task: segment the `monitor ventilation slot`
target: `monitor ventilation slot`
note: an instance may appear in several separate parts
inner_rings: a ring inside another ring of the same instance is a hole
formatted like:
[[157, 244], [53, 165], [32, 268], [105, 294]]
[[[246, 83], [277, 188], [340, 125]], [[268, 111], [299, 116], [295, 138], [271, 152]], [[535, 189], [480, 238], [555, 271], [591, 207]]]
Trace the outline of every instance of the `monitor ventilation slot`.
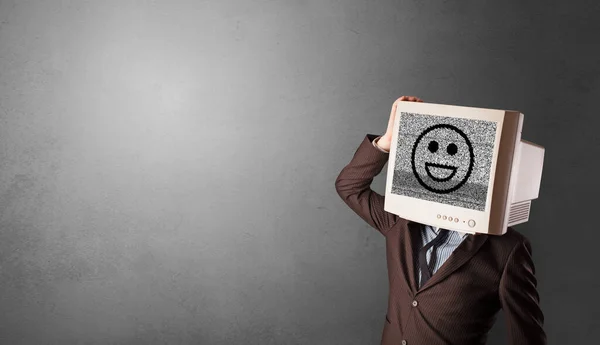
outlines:
[[511, 205], [508, 222], [508, 226], [510, 226], [528, 221], [530, 210], [531, 202], [529, 199], [528, 201], [514, 204]]

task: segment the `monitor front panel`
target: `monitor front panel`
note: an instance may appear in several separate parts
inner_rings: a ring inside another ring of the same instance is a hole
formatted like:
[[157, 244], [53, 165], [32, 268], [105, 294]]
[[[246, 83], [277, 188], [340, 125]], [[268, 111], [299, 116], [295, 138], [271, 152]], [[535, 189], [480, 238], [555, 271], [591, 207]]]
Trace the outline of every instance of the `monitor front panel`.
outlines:
[[395, 152], [395, 162], [391, 193], [405, 196], [478, 211], [485, 211], [497, 128], [497, 123], [493, 121], [471, 119], [410, 112], [400, 112], [397, 146]]
[[490, 217], [494, 208], [492, 191], [495, 190], [497, 161], [506, 111], [500, 110], [414, 102], [400, 102], [397, 109], [386, 183], [385, 210], [406, 219], [457, 231], [489, 233]]

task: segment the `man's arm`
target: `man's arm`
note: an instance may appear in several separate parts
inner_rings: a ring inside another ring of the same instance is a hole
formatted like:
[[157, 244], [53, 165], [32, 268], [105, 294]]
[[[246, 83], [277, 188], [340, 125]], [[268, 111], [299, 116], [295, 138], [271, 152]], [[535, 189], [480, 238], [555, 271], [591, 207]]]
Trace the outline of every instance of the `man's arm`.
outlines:
[[342, 199], [352, 210], [373, 227], [385, 235], [390, 228], [401, 218], [384, 210], [384, 197], [371, 189], [370, 186], [374, 177], [380, 173], [388, 160], [389, 153], [382, 149], [374, 145], [373, 140], [379, 138], [372, 134], [367, 134], [358, 148], [355, 153], [349, 164], [344, 167], [335, 181], [336, 190]]
[[531, 246], [528, 240], [526, 239], [514, 247], [510, 255], [502, 277], [500, 283], [499, 295], [501, 304], [505, 314], [508, 333], [509, 344], [514, 345], [546, 345], [546, 335], [543, 329], [544, 316], [539, 305], [539, 296], [537, 290], [537, 280], [535, 277], [535, 268], [533, 263]]
[[378, 136], [380, 137], [376, 137], [372, 142], [374, 147], [375, 147], [379, 150], [385, 153], [389, 153], [389, 150], [387, 150], [378, 145], [378, 140], [382, 138], [382, 136]]
[[384, 197], [372, 190], [370, 186], [374, 177], [379, 174], [388, 160], [393, 128], [395, 121], [396, 111], [398, 103], [403, 101], [422, 102], [420, 98], [412, 96], [402, 96], [393, 103], [386, 132], [383, 136], [377, 137], [372, 134], [367, 134], [348, 165], [342, 169], [335, 182], [337, 192], [347, 205], [369, 224], [385, 235], [392, 226], [401, 218], [384, 210]]

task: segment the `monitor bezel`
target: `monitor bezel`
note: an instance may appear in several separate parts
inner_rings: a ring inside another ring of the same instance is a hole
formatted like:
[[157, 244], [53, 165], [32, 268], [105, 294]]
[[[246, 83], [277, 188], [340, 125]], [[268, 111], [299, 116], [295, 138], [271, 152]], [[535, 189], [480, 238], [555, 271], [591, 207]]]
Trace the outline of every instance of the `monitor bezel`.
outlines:
[[[506, 207], [506, 200], [503, 202], [497, 198], [493, 198], [493, 191], [499, 185], [504, 186], [509, 176], [497, 176], [497, 163], [500, 150], [511, 150], [510, 155], [512, 155], [511, 145], [510, 141], [514, 139], [512, 135], [507, 135], [504, 127], [506, 118], [510, 111], [494, 109], [470, 107], [420, 102], [398, 102], [396, 110], [396, 117], [393, 127], [392, 143], [390, 150], [387, 173], [384, 208], [388, 211], [408, 220], [456, 231], [468, 233], [493, 233], [497, 232], [498, 225], [495, 231], [490, 232], [490, 221], [498, 217], [492, 217], [493, 213], [501, 212], [503, 220]], [[494, 148], [490, 170], [490, 178], [488, 185], [485, 210], [481, 211], [391, 193], [395, 162], [398, 134], [402, 112], [418, 113], [437, 116], [441, 116], [479, 120], [492, 121], [496, 123], [496, 133], [494, 141]], [[513, 132], [513, 121], [509, 121], [509, 132]], [[509, 191], [499, 193], [500, 197]], [[470, 226], [470, 221], [474, 222], [475, 226]], [[507, 164], [505, 158], [502, 164]], [[454, 220], [458, 218], [458, 223]], [[500, 181], [495, 180], [499, 177]], [[449, 221], [450, 216], [453, 220]]]

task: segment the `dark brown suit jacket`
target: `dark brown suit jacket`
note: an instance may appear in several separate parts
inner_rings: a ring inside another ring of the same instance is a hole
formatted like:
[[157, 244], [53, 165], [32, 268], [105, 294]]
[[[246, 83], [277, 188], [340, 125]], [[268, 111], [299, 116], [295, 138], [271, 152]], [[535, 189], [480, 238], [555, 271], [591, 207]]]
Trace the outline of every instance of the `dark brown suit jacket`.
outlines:
[[488, 332], [496, 320], [497, 312], [502, 308], [505, 315], [510, 345], [526, 344], [531, 345], [546, 344], [546, 336], [543, 327], [543, 314], [540, 308], [530, 242], [525, 237], [510, 227], [504, 235], [500, 236], [480, 234], [468, 236], [424, 286], [418, 289], [415, 280], [415, 261], [413, 251], [420, 241], [420, 224], [406, 220], [384, 210], [384, 197], [370, 188], [373, 178], [380, 173], [387, 161], [389, 154], [378, 150], [371, 144], [376, 135], [367, 134], [348, 165], [343, 168], [336, 180], [336, 190], [345, 203], [366, 222], [385, 236], [389, 289], [387, 314], [384, 323], [381, 344], [398, 345], [458, 345], [485, 344]]

